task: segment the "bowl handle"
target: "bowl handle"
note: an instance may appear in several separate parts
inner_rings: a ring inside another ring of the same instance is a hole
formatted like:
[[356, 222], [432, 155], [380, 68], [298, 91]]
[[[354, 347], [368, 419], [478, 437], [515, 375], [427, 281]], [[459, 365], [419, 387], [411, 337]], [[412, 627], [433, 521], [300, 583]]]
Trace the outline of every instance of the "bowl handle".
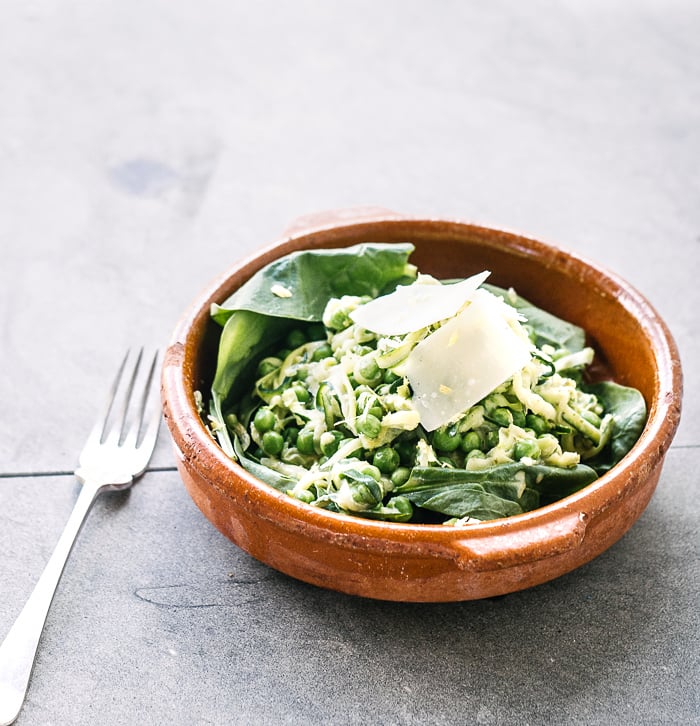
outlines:
[[284, 234], [290, 236], [305, 234], [320, 228], [342, 224], [382, 219], [404, 219], [408, 217], [381, 206], [359, 206], [348, 208], [327, 210], [297, 217], [285, 229]]
[[551, 522], [535, 527], [527, 527], [515, 532], [490, 537], [458, 540], [454, 544], [456, 551], [458, 564], [462, 569], [484, 571], [509, 568], [527, 562], [531, 562], [562, 554], [580, 546], [584, 540], [587, 523], [587, 514], [574, 512]]

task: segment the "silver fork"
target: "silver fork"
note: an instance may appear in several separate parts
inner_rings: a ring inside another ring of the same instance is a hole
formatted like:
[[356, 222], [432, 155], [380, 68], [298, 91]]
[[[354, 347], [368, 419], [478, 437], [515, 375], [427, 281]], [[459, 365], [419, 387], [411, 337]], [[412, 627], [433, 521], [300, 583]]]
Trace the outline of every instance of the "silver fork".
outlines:
[[144, 368], [144, 355], [141, 349], [135, 356], [127, 352], [110, 391], [106, 407], [91, 432], [79, 458], [79, 467], [74, 471], [82, 486], [77, 501], [53, 553], [28, 600], [0, 647], [0, 726], [6, 726], [14, 722], [22, 708], [44, 623], [67, 560], [79, 532], [93, 503], [101, 492], [128, 489], [144, 471], [154, 449], [160, 424], [160, 409], [157, 398], [157, 351]]

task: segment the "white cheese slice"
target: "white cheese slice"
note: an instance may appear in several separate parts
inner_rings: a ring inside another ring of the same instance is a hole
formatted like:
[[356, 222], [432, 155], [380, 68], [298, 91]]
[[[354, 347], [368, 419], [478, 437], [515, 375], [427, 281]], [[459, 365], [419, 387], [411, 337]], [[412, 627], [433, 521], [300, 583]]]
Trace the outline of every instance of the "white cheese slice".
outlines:
[[505, 318], [501, 308], [505, 303], [483, 289], [474, 294], [470, 303], [467, 307], [416, 346], [407, 357], [405, 371], [413, 391], [413, 403], [420, 416], [422, 426], [430, 432], [448, 423], [461, 413], [475, 404], [525, 366], [531, 358], [531, 345], [513, 330]]
[[487, 270], [457, 283], [451, 284], [443, 284], [429, 276], [420, 276], [417, 282], [410, 285], [400, 286], [392, 293], [375, 299], [351, 312], [350, 316], [353, 321], [367, 330], [383, 335], [402, 335], [410, 333], [455, 315], [490, 274]]

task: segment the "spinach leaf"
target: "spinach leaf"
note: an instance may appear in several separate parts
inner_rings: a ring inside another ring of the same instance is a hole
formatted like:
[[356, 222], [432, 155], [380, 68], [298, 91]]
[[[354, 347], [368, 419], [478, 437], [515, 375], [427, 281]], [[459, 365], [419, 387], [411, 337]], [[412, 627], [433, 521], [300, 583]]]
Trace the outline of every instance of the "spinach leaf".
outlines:
[[645, 401], [641, 393], [637, 389], [620, 385], [610, 380], [583, 386], [586, 391], [595, 394], [603, 405], [606, 413], [612, 414], [614, 419], [614, 427], [610, 444], [597, 456], [588, 462], [599, 474], [603, 473], [619, 462], [630, 450], [643, 431], [647, 417], [647, 410]]
[[500, 297], [524, 316], [527, 320], [526, 324], [535, 334], [535, 344], [539, 349], [546, 343], [556, 348], [562, 347], [573, 353], [582, 350], [585, 346], [585, 332], [581, 327], [577, 326], [535, 306], [525, 299], [502, 288], [488, 284], [481, 285], [494, 294]]
[[247, 435], [243, 432], [240, 437], [235, 431], [236, 426], [245, 428], [245, 424], [238, 423], [230, 429], [227, 425], [222, 409], [221, 400], [214, 394], [210, 404], [210, 411], [209, 418], [214, 424], [213, 431], [224, 453], [231, 458], [238, 461], [242, 467], [262, 481], [280, 491], [285, 492], [294, 487], [297, 481], [264, 465], [248, 455], [245, 447], [249, 444], [241, 442], [241, 437], [248, 439]]
[[540, 506], [557, 501], [578, 491], [597, 479], [598, 475], [594, 469], [586, 464], [578, 464], [570, 469], [544, 465], [536, 465], [525, 469], [531, 486], [539, 492], [541, 499]]
[[237, 458], [240, 464], [249, 472], [262, 481], [280, 491], [285, 492], [293, 488], [297, 483], [296, 479], [280, 473], [258, 462], [247, 455], [243, 449], [238, 438], [234, 436], [233, 446]]
[[213, 305], [211, 315], [222, 326], [235, 311], [244, 310], [275, 317], [307, 321], [320, 321], [329, 298], [351, 295], [376, 297], [390, 286], [399, 283], [404, 276], [411, 277], [412, 268], [407, 268], [407, 260], [414, 248], [413, 244], [369, 243], [344, 248], [298, 251], [274, 261], [259, 271], [221, 305]]
[[489, 493], [481, 483], [466, 483], [439, 486], [413, 493], [404, 493], [405, 496], [417, 506], [452, 517], [462, 518], [467, 516], [479, 519], [496, 519], [522, 513], [523, 509], [517, 502]]
[[[278, 340], [289, 326], [289, 320], [320, 321], [330, 297], [347, 294], [376, 296], [389, 286], [399, 284], [414, 269], [407, 265], [408, 257], [414, 248], [409, 244], [363, 244], [338, 250], [330, 249], [297, 252], [275, 261], [259, 271], [221, 306], [212, 306], [212, 317], [223, 326], [219, 347], [215, 377], [212, 386], [212, 396], [222, 404], [231, 397], [242, 395], [249, 381], [246, 370], [263, 351]], [[276, 284], [291, 292], [291, 297], [280, 297], [273, 292]]]
[[453, 517], [471, 517], [484, 520], [504, 517], [532, 510], [545, 503], [559, 499], [577, 491], [597, 478], [596, 472], [588, 466], [582, 465], [566, 469], [542, 465], [529, 466], [517, 462], [494, 466], [480, 471], [434, 467], [414, 467], [408, 481], [394, 490], [394, 494], [405, 496], [415, 505]]
[[241, 375], [248, 367], [264, 350], [280, 336], [287, 326], [283, 320], [246, 310], [232, 311], [225, 324], [220, 338], [216, 371], [212, 387], [212, 394], [223, 403], [231, 393], [242, 393], [248, 377]]

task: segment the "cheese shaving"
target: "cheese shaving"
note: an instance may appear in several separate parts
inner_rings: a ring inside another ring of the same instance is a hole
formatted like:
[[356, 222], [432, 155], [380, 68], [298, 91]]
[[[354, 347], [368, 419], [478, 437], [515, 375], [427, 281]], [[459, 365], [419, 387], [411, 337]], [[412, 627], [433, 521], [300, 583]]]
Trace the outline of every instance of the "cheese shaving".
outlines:
[[354, 322], [368, 330], [383, 335], [404, 335], [421, 329], [453, 316], [470, 300], [477, 289], [491, 273], [484, 271], [455, 284], [443, 284], [431, 276], [419, 275], [417, 281], [410, 285], [398, 287], [393, 293], [377, 298], [357, 308], [350, 313], [350, 317]]

